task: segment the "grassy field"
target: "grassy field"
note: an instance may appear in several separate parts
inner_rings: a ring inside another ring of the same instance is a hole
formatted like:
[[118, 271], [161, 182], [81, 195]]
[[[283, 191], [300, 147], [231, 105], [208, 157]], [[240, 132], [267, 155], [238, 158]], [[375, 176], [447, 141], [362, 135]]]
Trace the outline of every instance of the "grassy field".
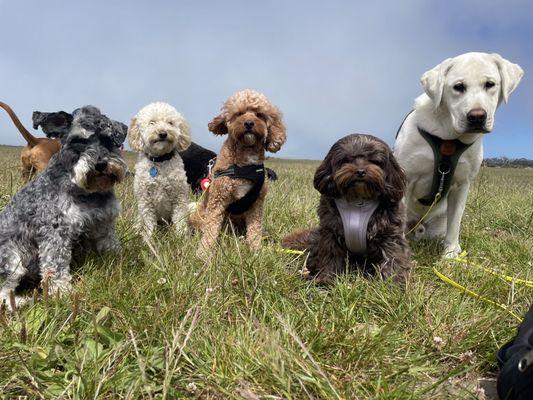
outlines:
[[[209, 264], [195, 257], [199, 237], [176, 237], [171, 230], [158, 232], [156, 239], [157, 258], [143, 243], [132, 227], [136, 212], [131, 178], [117, 189], [123, 208], [117, 227], [124, 251], [120, 257], [89, 256], [74, 268], [74, 288], [70, 297], [43, 299], [13, 315], [0, 315], [0, 399], [54, 399], [174, 399], [178, 398], [229, 399], [484, 399], [483, 387], [496, 373], [495, 350], [512, 336], [518, 321], [504, 310], [468, 296], [443, 282], [433, 273], [433, 267], [462, 284], [522, 315], [533, 301], [533, 290], [501, 279], [475, 267], [439, 261], [439, 244], [432, 242], [411, 243], [416, 264], [413, 276], [405, 292], [391, 283], [352, 274], [340, 278], [332, 287], [324, 290], [300, 278], [305, 259], [278, 251], [277, 246], [282, 236], [294, 228], [315, 225], [318, 194], [311, 186], [316, 163], [272, 160], [267, 164], [276, 170], [281, 179], [270, 187], [264, 221], [265, 236], [263, 250], [254, 254], [228, 229]], [[533, 170], [484, 168], [471, 191], [464, 220], [461, 241], [471, 261], [525, 279], [533, 279]], [[0, 152], [0, 209], [21, 186], [17, 148], [1, 147]], [[128, 154], [130, 166], [135, 156]]]

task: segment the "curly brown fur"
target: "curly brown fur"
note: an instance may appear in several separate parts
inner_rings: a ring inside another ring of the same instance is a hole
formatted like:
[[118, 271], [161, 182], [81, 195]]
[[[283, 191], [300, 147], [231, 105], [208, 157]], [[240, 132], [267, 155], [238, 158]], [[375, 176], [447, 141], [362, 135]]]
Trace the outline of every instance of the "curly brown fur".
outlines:
[[[382, 141], [370, 135], [353, 134], [345, 137], [335, 143], [315, 173], [314, 186], [321, 194], [318, 212], [320, 223], [318, 228], [296, 231], [286, 236], [281, 243], [284, 247], [309, 250], [307, 266], [311, 276], [320, 282], [328, 282], [335, 275], [345, 271], [347, 260], [350, 267], [358, 267], [371, 273], [377, 270], [384, 278], [393, 277], [394, 281], [406, 283], [411, 267], [409, 246], [404, 236], [405, 212], [401, 201], [405, 188], [405, 177], [387, 145]], [[334, 200], [336, 198], [344, 198], [348, 200], [365, 199], [377, 199], [380, 204], [370, 219], [367, 230], [367, 253], [363, 256], [350, 253], [345, 244], [343, 224]]]
[[[286, 132], [281, 113], [263, 94], [247, 89], [236, 93], [229, 98], [222, 107], [222, 113], [214, 118], [208, 125], [209, 130], [217, 135], [228, 135], [216, 160], [213, 173], [223, 170], [234, 164], [241, 166], [264, 163], [265, 151], [277, 152], [286, 141]], [[266, 182], [262, 188], [259, 196], [250, 209], [238, 216], [229, 215], [226, 210], [228, 206], [236, 200], [242, 198], [252, 186], [251, 181], [244, 179], [234, 179], [227, 176], [214, 179], [191, 218], [191, 222], [196, 229], [202, 232], [201, 246], [198, 252], [203, 255], [208, 254], [210, 249], [216, 242], [221, 228], [225, 218], [230, 217], [233, 223], [246, 228], [246, 241], [251, 248], [256, 249], [260, 247], [262, 235], [262, 225], [263, 205], [267, 190]]]

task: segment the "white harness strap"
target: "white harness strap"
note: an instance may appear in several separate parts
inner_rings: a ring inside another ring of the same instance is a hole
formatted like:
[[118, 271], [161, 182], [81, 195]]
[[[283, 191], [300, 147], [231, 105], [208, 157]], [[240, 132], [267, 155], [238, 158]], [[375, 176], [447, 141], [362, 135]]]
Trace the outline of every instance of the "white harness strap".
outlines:
[[371, 217], [379, 204], [379, 200], [369, 200], [361, 199], [349, 202], [344, 198], [335, 199], [336, 205], [342, 220], [346, 245], [349, 251], [355, 254], [366, 254], [367, 246], [366, 240], [368, 224]]

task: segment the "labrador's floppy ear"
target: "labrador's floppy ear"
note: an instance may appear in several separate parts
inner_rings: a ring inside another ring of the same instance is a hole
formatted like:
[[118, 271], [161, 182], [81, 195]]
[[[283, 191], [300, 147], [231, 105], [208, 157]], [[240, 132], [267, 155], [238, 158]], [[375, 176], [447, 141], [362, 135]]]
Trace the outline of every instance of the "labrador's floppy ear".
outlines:
[[143, 141], [142, 141], [140, 129], [138, 123], [137, 118], [133, 117], [131, 121], [130, 126], [128, 130], [128, 136], [127, 134], [129, 144], [132, 150], [138, 152], [142, 151], [143, 145]]
[[448, 58], [438, 65], [432, 69], [424, 73], [421, 78], [421, 83], [426, 94], [430, 97], [434, 104], [434, 109], [438, 108], [441, 104], [444, 86], [445, 78], [447, 73], [452, 66], [453, 58]]
[[221, 114], [215, 117], [214, 117], [212, 121], [208, 123], [208, 130], [217, 135], [223, 135], [228, 133], [228, 129], [226, 123], [226, 119], [224, 115], [225, 114]]
[[510, 95], [517, 87], [524, 73], [523, 69], [517, 64], [515, 64], [505, 59], [498, 54], [494, 53], [490, 55], [492, 56], [499, 70], [501, 78], [501, 94], [500, 99], [502, 99], [506, 104]]
[[60, 138], [68, 133], [74, 117], [70, 114], [63, 111], [55, 112], [46, 112], [34, 111], [32, 115], [33, 129], [38, 129], [39, 125], [48, 138]]

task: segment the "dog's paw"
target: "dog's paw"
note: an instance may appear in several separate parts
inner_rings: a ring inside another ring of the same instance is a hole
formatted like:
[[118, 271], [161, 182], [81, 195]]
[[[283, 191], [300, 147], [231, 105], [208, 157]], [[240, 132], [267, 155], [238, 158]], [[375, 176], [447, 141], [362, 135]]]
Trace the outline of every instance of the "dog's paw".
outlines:
[[456, 245], [449, 245], [445, 246], [443, 257], [447, 259], [453, 259], [457, 257], [461, 252], [461, 248], [459, 244], [454, 244]]
[[[61, 296], [68, 293], [72, 290], [72, 285], [70, 281], [70, 275], [69, 277], [65, 277], [57, 279], [49, 279], [47, 283], [47, 287], [49, 295], [56, 295], [58, 292]], [[44, 282], [43, 285], [44, 287]]]

